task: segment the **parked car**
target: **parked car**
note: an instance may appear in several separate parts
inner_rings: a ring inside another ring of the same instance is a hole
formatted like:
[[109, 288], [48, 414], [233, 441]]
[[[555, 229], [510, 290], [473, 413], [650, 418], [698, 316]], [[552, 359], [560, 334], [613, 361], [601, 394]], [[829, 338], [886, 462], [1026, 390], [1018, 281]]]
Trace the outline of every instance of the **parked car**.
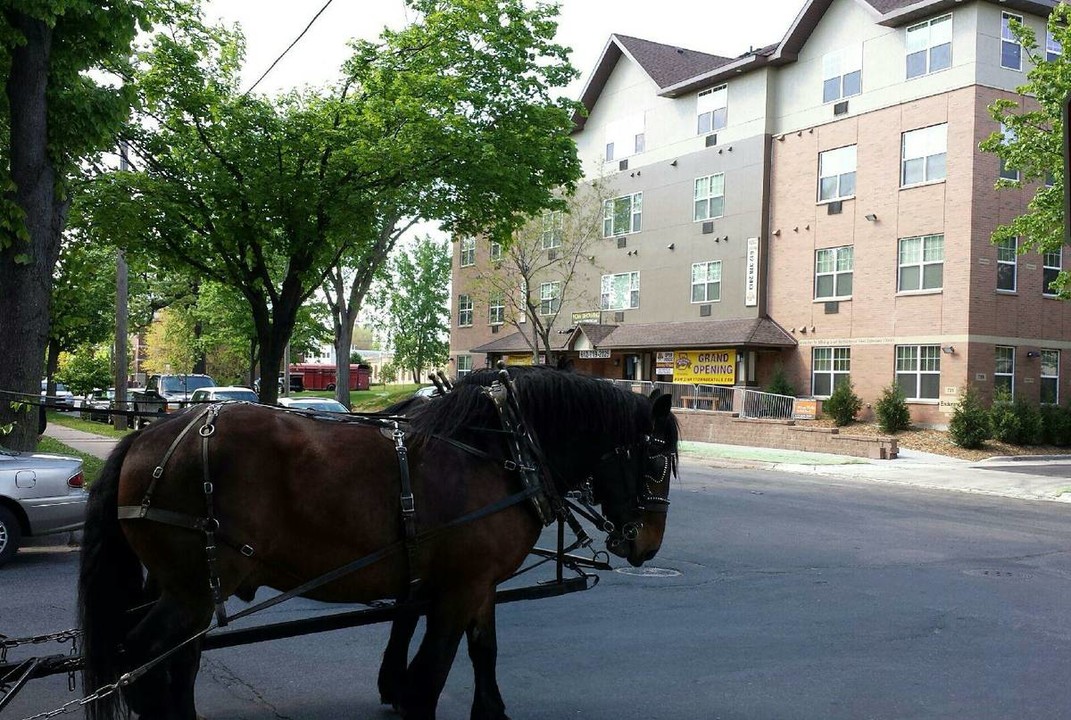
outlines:
[[[290, 392], [301, 392], [305, 391], [304, 380], [303, 376], [299, 374], [290, 374]], [[280, 372], [277, 383], [278, 392], [281, 394], [283, 391], [284, 377]], [[253, 384], [253, 388], [259, 395], [261, 388], [261, 378], [257, 377]]]
[[437, 387], [433, 385], [423, 386], [414, 392], [413, 397], [426, 397], [428, 398], [437, 397], [441, 395]]
[[[116, 409], [115, 392], [113, 387], [106, 390], [94, 389], [79, 402], [80, 418], [84, 420], [107, 423], [112, 423], [112, 413]], [[131, 410], [131, 401], [127, 400], [123, 409]], [[132, 419], [128, 417], [128, 426], [133, 427]]]
[[280, 406], [290, 408], [332, 413], [349, 413], [350, 411], [341, 403], [334, 399], [317, 397], [287, 397], [279, 398], [278, 402]]
[[69, 389], [62, 383], [57, 382], [55, 385], [55, 390], [53, 395], [46, 397], [47, 389], [47, 380], [41, 380], [41, 398], [42, 402], [46, 402], [50, 405], [59, 405], [59, 410], [64, 411], [75, 409], [75, 400], [73, 395]]
[[23, 538], [78, 530], [83, 526], [88, 493], [84, 487], [83, 462], [77, 458], [48, 454], [15, 452], [0, 448], [0, 566], [9, 561], [19, 549]]
[[250, 388], [235, 386], [221, 386], [217, 387], [206, 387], [195, 390], [190, 399], [191, 403], [201, 403], [225, 400], [236, 400], [252, 402], [258, 402], [259, 398], [258, 394]]
[[[131, 390], [130, 395], [134, 410], [140, 413], [153, 414], [163, 412], [174, 412], [189, 404], [192, 395], [197, 389], [217, 386], [215, 380], [211, 376], [200, 374], [167, 374], [150, 376], [145, 388]], [[148, 418], [138, 416], [136, 424], [140, 427], [148, 423]]]

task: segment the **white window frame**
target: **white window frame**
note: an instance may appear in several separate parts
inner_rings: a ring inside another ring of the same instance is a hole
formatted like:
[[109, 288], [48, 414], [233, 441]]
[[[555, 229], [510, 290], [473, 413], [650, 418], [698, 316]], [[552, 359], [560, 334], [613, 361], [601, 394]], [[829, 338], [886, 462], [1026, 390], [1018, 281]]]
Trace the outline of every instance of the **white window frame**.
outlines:
[[[828, 398], [840, 383], [850, 382], [851, 360], [851, 352], [850, 347], [812, 347], [811, 393], [813, 397]], [[827, 378], [829, 393], [824, 393], [818, 387], [818, 381], [819, 375]]]
[[548, 316], [556, 314], [560, 310], [561, 294], [561, 281], [552, 281], [540, 283], [540, 301], [539, 314], [542, 316]]
[[643, 151], [645, 144], [645, 112], [641, 111], [614, 120], [606, 124], [605, 131], [605, 161], [609, 162], [624, 159]]
[[615, 311], [635, 309], [639, 307], [640, 293], [638, 270], [628, 272], [602, 275], [600, 286], [600, 309], [605, 310], [611, 310]]
[[456, 358], [456, 374], [457, 378], [461, 378], [471, 373], [472, 371], [472, 355], [458, 355]]
[[[998, 175], [1001, 179], [1016, 182], [1020, 181], [1020, 174], [1018, 169], [1008, 167], [1004, 158], [998, 156], [999, 160], [999, 168]], [[1000, 129], [1003, 140], [1002, 144], [1006, 146], [1016, 140], [1016, 133], [1014, 129], [1007, 126], [1003, 123], [1000, 123]]]
[[855, 45], [825, 54], [822, 59], [822, 87], [823, 105], [861, 94], [862, 45]]
[[[947, 122], [902, 132], [901, 188], [904, 188], [944, 181], [947, 176]], [[908, 182], [908, 168], [910, 163], [921, 161], [922, 179]]]
[[693, 221], [698, 222], [724, 217], [725, 188], [724, 183], [724, 172], [696, 178], [694, 184]]
[[460, 267], [467, 267], [475, 265], [475, 260], [476, 242], [475, 238], [469, 237], [461, 238], [460, 245]]
[[[1009, 247], [1003, 242], [997, 245], [997, 292], [1004, 293], [1013, 293], [1017, 292], [1017, 285], [1018, 275], [1017, 271], [1018, 257], [1018, 236], [1011, 238], [1011, 247]], [[1012, 284], [1011, 288], [1001, 287], [1001, 272], [1002, 268], [1010, 268]]]
[[563, 224], [563, 211], [558, 210], [543, 212], [542, 219], [541, 246], [544, 251], [562, 246]]
[[495, 291], [489, 295], [488, 306], [488, 321], [489, 325], [500, 325], [504, 324], [504, 319], [505, 305], [503, 293]]
[[491, 262], [497, 262], [502, 260], [502, 244], [496, 241], [491, 241], [489, 247], [489, 258]]
[[[690, 295], [692, 304], [716, 302], [721, 302], [722, 261], [708, 261], [691, 264], [691, 278]], [[701, 287], [701, 298], [697, 300], [697, 291]]]
[[820, 152], [818, 162], [818, 187], [817, 191], [819, 204], [839, 200], [854, 198], [856, 189], [857, 153], [857, 145], [849, 145]]
[[[925, 293], [943, 290], [943, 267], [945, 260], [943, 233], [930, 235], [901, 238], [898, 243], [897, 293]], [[904, 269], [917, 269], [917, 287], [905, 287]], [[927, 287], [927, 270], [938, 266], [940, 273], [940, 284]], [[914, 246], [914, 251], [908, 257], [908, 248]]]
[[1048, 297], [1056, 297], [1058, 293], [1050, 288], [1051, 283], [1056, 280], [1062, 270], [1062, 246], [1053, 251], [1043, 253], [1043, 282], [1042, 295]]
[[[1040, 403], [1045, 404], [1059, 405], [1060, 401], [1059, 385], [1060, 369], [1060, 350], [1042, 349], [1040, 353], [1039, 386], [1039, 393]], [[1051, 400], [1046, 400], [1046, 388], [1051, 386]]]
[[718, 86], [701, 91], [697, 95], [697, 135], [703, 136], [716, 132], [726, 127], [727, 123], [727, 84]]
[[1045, 56], [1047, 61], [1053, 61], [1063, 55], [1061, 44], [1055, 38], [1050, 30], [1046, 29], [1045, 50]]
[[[1015, 37], [1010, 28], [1010, 21], [1013, 19], [1022, 25], [1024, 20], [1023, 16], [1005, 11], [1001, 12], [1001, 33], [1000, 54], [999, 63], [1001, 68], [1021, 72], [1023, 68], [1023, 49], [1021, 44]], [[1014, 66], [1009, 64], [1005, 64], [1005, 49], [1011, 51], [1014, 47], [1016, 50], [1016, 54], [1017, 64]]]
[[[905, 57], [905, 76], [908, 80], [950, 68], [952, 61], [952, 14], [948, 13], [913, 25], [906, 28], [905, 46], [907, 53]], [[925, 63], [921, 72], [911, 73], [911, 57], [924, 52]], [[943, 49], [947, 44], [947, 64], [941, 64], [944, 59]], [[934, 68], [935, 62], [940, 66]]]
[[1002, 387], [1008, 390], [1010, 399], [1015, 399], [1015, 347], [997, 345], [994, 349], [994, 392], [999, 391]]
[[467, 294], [459, 294], [458, 299], [458, 308], [457, 317], [458, 327], [471, 327], [473, 324], [473, 317], [474, 311], [472, 297]]
[[[852, 295], [850, 291], [854, 280], [854, 249], [852, 245], [819, 249], [815, 251], [814, 300], [819, 301], [835, 301], [851, 299]], [[832, 282], [831, 292], [827, 294], [821, 294], [819, 287], [821, 278], [831, 278]], [[847, 282], [849, 293], [837, 292], [843, 289], [843, 282]]]
[[[904, 394], [905, 400], [915, 402], [938, 402], [940, 395], [940, 372], [941, 350], [939, 345], [896, 345], [895, 350], [895, 359], [894, 378]], [[900, 382], [900, 377], [912, 377], [915, 388], [914, 395], [909, 395]], [[933, 388], [933, 395], [922, 396], [923, 378], [929, 378]], [[936, 383], [932, 380], [936, 375]]]
[[[643, 192], [621, 196], [604, 201], [603, 237], [605, 238], [636, 233], [642, 230], [642, 200]], [[629, 228], [618, 228], [616, 208], [619, 202], [628, 204], [627, 214], [628, 218], [627, 223]]]

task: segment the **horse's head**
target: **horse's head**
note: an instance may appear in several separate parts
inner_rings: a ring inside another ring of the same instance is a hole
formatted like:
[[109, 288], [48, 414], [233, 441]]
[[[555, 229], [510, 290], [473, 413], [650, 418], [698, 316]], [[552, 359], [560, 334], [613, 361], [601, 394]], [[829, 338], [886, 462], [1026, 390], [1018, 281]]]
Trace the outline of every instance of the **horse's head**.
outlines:
[[655, 391], [650, 397], [650, 429], [639, 442], [615, 448], [603, 457], [594, 475], [594, 489], [605, 516], [613, 525], [606, 542], [609, 551], [638, 567], [655, 556], [662, 543], [669, 503], [668, 499], [670, 478], [676, 471], [678, 431], [676, 421], [671, 412], [672, 397]]

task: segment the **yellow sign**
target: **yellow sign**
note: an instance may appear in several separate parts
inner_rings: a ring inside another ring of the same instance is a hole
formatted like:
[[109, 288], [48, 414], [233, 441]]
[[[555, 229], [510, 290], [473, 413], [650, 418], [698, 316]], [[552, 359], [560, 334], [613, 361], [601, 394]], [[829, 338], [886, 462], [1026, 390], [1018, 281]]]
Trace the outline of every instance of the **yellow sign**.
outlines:
[[532, 359], [532, 355], [530, 354], [518, 355], [508, 355], [503, 358], [507, 365], [520, 366], [529, 366], [533, 364]]
[[736, 379], [736, 351], [729, 349], [714, 349], [716, 350], [674, 351], [673, 381], [678, 382], [698, 384], [733, 385]]
[[796, 419], [817, 419], [817, 399], [799, 398], [795, 400], [793, 416]]

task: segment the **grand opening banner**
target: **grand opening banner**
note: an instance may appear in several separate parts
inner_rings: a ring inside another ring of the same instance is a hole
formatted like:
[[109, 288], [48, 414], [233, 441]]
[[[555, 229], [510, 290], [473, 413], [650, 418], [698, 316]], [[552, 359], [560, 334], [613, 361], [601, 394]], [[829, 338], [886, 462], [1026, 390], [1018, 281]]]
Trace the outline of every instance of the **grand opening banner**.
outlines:
[[736, 378], [736, 350], [715, 349], [715, 350], [674, 351], [673, 382], [678, 382], [698, 384], [734, 385]]

